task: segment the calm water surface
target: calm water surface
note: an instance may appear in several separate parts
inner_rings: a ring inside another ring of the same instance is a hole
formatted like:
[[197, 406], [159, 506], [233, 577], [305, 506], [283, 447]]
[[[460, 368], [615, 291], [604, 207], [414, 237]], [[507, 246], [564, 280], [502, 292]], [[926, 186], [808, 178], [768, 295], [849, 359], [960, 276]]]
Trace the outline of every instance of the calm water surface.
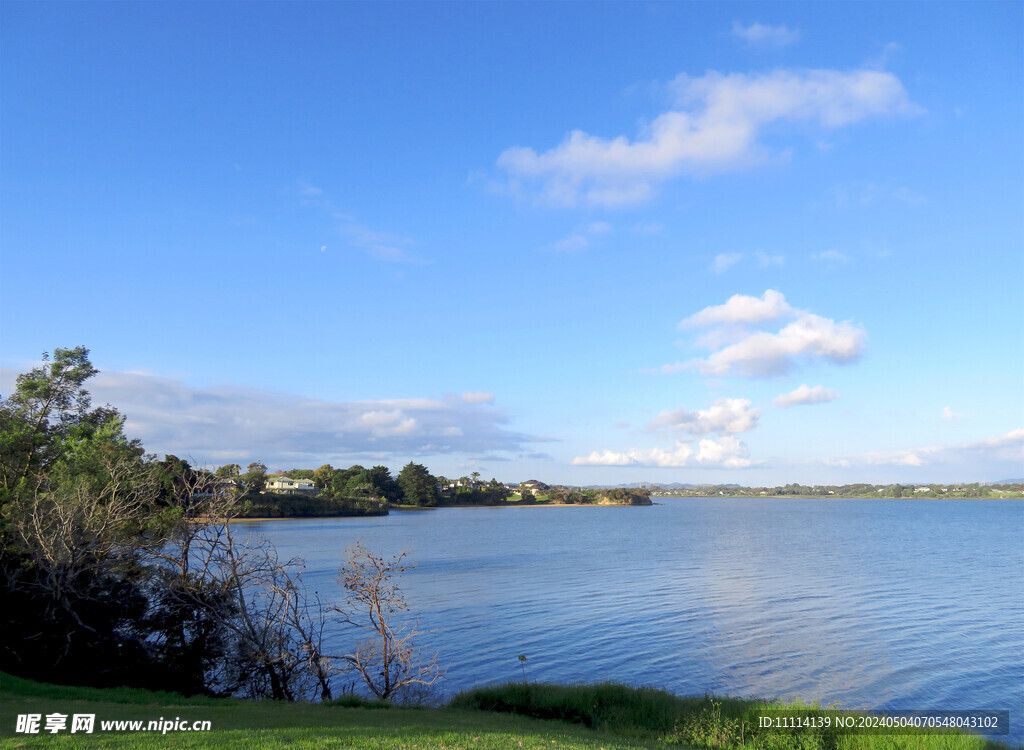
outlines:
[[[609, 680], [661, 687], [680, 694], [715, 693], [838, 703], [849, 708], [1010, 709], [1012, 742], [1024, 742], [1024, 505], [1016, 501], [772, 500], [726, 499], [666, 499], [654, 507], [445, 509], [394, 513], [382, 518], [290, 520], [243, 524], [244, 529], [269, 537], [283, 558], [298, 556], [307, 561], [306, 583], [327, 599], [344, 599], [334, 579], [346, 545], [359, 539], [372, 550], [389, 554], [407, 550], [418, 566], [401, 580], [410, 607], [429, 634], [422, 639], [447, 667], [444, 691], [523, 678], [517, 655], [526, 654], [529, 680], [567, 682]], [[352, 634], [338, 628], [328, 635], [342, 649]]]

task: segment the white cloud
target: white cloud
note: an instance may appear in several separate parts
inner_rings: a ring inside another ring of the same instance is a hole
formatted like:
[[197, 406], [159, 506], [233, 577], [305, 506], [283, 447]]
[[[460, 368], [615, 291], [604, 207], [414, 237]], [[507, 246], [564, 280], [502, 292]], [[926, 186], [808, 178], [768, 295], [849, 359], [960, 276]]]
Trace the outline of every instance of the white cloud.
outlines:
[[734, 295], [723, 305], [709, 306], [680, 322], [679, 328], [723, 324], [746, 323], [758, 323], [793, 314], [794, 310], [785, 300], [784, 295], [774, 290], [766, 290], [760, 298], [740, 294]]
[[907, 450], [898, 450], [900, 451], [880, 452], [871, 452], [863, 454], [853, 461], [848, 463], [859, 463], [867, 465], [880, 465], [901, 466], [918, 467], [926, 465], [926, 460], [922, 458], [913, 451]]
[[820, 385], [812, 387], [802, 383], [796, 390], [780, 395], [773, 400], [774, 405], [781, 408], [786, 408], [797, 405], [824, 403], [838, 398], [838, 392]]
[[954, 413], [950, 406], [945, 406], [942, 411], [942, 418], [947, 421], [952, 421], [960, 419], [965, 415], [958, 413]]
[[745, 26], [735, 21], [732, 28], [732, 35], [750, 45], [760, 46], [783, 47], [794, 43], [800, 39], [799, 31], [790, 29], [783, 25], [773, 26], [756, 23]]
[[609, 450], [595, 451], [587, 456], [573, 458], [572, 465], [613, 466], [687, 467], [694, 466], [708, 468], [746, 468], [753, 464], [749, 457], [748, 446], [730, 435], [717, 440], [709, 439], [700, 440], [697, 446], [677, 441], [672, 448], [635, 449], [624, 452], [616, 452]]
[[828, 460], [847, 466], [881, 465], [910, 467], [941, 466], [960, 468], [977, 476], [978, 471], [1017, 471], [1024, 463], [1024, 428], [1017, 428], [1000, 435], [952, 446], [927, 446], [909, 449], [870, 452]]
[[[696, 339], [696, 344], [713, 351], [706, 359], [663, 365], [658, 371], [666, 374], [695, 369], [706, 375], [757, 377], [783, 374], [791, 370], [797, 362], [821, 359], [840, 364], [852, 362], [859, 358], [864, 348], [865, 331], [850, 322], [840, 323], [790, 306], [781, 293], [768, 289], [760, 298], [736, 294], [723, 305], [708, 307], [682, 321], [679, 328], [711, 327]], [[781, 317], [797, 318], [777, 332], [750, 329], [750, 324], [770, 322]]]
[[725, 253], [716, 255], [711, 269], [714, 273], [719, 274], [723, 273], [729, 268], [739, 262], [743, 257], [741, 253]]
[[661, 412], [656, 418], [649, 423], [648, 429], [666, 428], [677, 431], [683, 431], [695, 436], [713, 433], [740, 433], [755, 429], [761, 412], [752, 406], [748, 399], [720, 398], [707, 410], [690, 411], [684, 408]]
[[706, 375], [737, 375], [751, 377], [777, 375], [790, 371], [798, 358], [811, 359], [820, 358], [839, 364], [852, 362], [860, 357], [864, 347], [864, 330], [847, 322], [840, 323], [809, 313], [801, 313], [798, 319], [776, 333], [757, 332], [741, 341], [714, 352], [706, 359], [697, 363], [698, 369]]
[[538, 202], [567, 207], [581, 205], [612, 207], [645, 202], [653, 196], [659, 183], [687, 174], [704, 174], [734, 170], [765, 162], [773, 156], [758, 140], [762, 129], [772, 123], [810, 121], [830, 130], [872, 117], [919, 114], [922, 110], [911, 102], [900, 80], [891, 73], [875, 70], [838, 71], [834, 70], [780, 70], [765, 74], [724, 74], [713, 72], [694, 78], [681, 74], [669, 86], [677, 97], [676, 107], [654, 119], [634, 142], [624, 136], [608, 139], [574, 130], [556, 147], [540, 153], [529, 147], [517, 146], [504, 150], [496, 163], [509, 174], [509, 192], [519, 195], [536, 190]]
[[884, 44], [877, 55], [866, 61], [866, 67], [877, 69], [883, 69], [889, 66], [890, 58], [896, 53], [902, 50], [901, 45], [896, 42], [891, 41]]
[[694, 341], [694, 346], [709, 350], [715, 350], [743, 340], [750, 335], [750, 327], [745, 325], [737, 324], [735, 325], [721, 325], [713, 327], [701, 333]]
[[1008, 432], [1002, 435], [989, 438], [955, 447], [953, 451], [961, 453], [987, 453], [1003, 461], [1014, 461], [1024, 463], [1024, 428], [1019, 428]]
[[536, 439], [507, 429], [505, 411], [494, 407], [494, 394], [487, 392], [470, 392], [443, 398], [413, 398], [342, 402], [310, 399], [295, 395], [253, 390], [235, 386], [198, 388], [174, 379], [147, 374], [104, 371], [89, 382], [94, 403], [109, 403], [126, 416], [126, 434], [141, 439], [147, 451], [194, 458], [198, 463], [252, 460], [256, 459], [285, 468], [351, 460], [406, 461], [417, 456], [440, 454], [480, 455], [493, 451], [520, 451]]

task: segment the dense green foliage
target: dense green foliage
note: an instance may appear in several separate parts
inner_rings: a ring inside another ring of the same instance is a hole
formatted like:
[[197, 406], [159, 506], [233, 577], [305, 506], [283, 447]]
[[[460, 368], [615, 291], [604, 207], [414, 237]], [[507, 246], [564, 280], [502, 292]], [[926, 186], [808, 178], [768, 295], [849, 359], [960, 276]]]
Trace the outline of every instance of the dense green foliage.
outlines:
[[163, 505], [175, 482], [167, 475], [168, 465], [147, 462], [138, 443], [123, 436], [123, 418], [109, 408], [92, 409], [84, 382], [95, 374], [85, 347], [55, 350], [52, 360], [44, 355], [44, 365], [18, 377], [15, 393], [0, 401], [0, 573], [5, 605], [0, 620], [0, 668], [48, 679], [69, 678], [108, 684], [127, 682], [157, 684], [165, 671], [152, 662], [146, 644], [157, 626], [149, 618], [143, 559], [145, 547], [159, 541], [168, 521]]
[[673, 730], [677, 718], [697, 705], [696, 699], [682, 699], [665, 691], [648, 688], [631, 688], [615, 683], [570, 686], [521, 682], [475, 689], [459, 694], [450, 702], [453, 707], [512, 713], [544, 719], [559, 720], [628, 735], [644, 734], [653, 738], [667, 734]]
[[265, 489], [267, 482], [267, 466], [261, 462], [253, 462], [248, 465], [246, 473], [241, 475], [241, 479], [248, 491], [253, 492], [260, 492]]
[[580, 489], [576, 488], [555, 487], [546, 493], [547, 502], [556, 503], [590, 505], [599, 504], [632, 505], [652, 505], [650, 491], [645, 488]]
[[441, 495], [437, 479], [431, 475], [425, 466], [410, 461], [401, 471], [397, 480], [402, 492], [402, 502], [409, 505], [430, 507], [438, 505], [441, 499]]
[[[386, 466], [375, 466], [369, 469], [356, 465], [344, 470], [332, 468], [329, 464], [313, 471], [311, 476], [321, 496], [337, 501], [348, 499], [371, 499], [392, 503], [400, 501], [402, 497], [402, 490]], [[292, 478], [301, 478], [292, 473]]]
[[372, 497], [350, 497], [326, 495], [313, 495], [301, 493], [258, 493], [244, 495], [244, 503], [235, 518], [284, 518], [387, 515], [388, 509], [386, 502], [381, 499]]
[[442, 490], [441, 497], [441, 503], [448, 505], [500, 505], [506, 502], [512, 492], [493, 478], [487, 483], [476, 481], [462, 483], [455, 486]]

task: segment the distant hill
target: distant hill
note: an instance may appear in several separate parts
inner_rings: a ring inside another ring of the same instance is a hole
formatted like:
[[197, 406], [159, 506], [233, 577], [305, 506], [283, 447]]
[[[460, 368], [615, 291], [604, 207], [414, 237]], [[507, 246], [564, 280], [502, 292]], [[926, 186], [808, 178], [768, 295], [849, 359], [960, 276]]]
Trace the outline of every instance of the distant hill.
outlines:
[[990, 486], [995, 485], [1018, 484], [1024, 484], [1024, 478], [1018, 478], [1014, 479], [1007, 479], [986, 483]]
[[[634, 483], [610, 485], [588, 485], [581, 487], [584, 489], [634, 489], [644, 487], [651, 487], [655, 483], [647, 482], [634, 482]], [[689, 487], [693, 485], [685, 485]]]
[[663, 483], [645, 481], [626, 484], [610, 485], [588, 485], [583, 488], [588, 489], [614, 489], [618, 488], [629, 489], [644, 487], [659, 487], [663, 489], [689, 489], [711, 487], [713, 486], [739, 488], [740, 484], [728, 484], [714, 485], [710, 484], [672, 483], [667, 484]]

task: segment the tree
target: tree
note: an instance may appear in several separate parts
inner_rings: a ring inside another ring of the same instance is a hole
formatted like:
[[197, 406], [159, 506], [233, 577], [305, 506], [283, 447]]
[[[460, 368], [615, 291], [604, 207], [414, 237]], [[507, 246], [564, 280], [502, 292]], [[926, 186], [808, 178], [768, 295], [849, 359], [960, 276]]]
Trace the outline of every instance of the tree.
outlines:
[[44, 680], [62, 675], [81, 681], [144, 679], [148, 670], [144, 550], [166, 521], [158, 508], [159, 484], [138, 443], [123, 436], [124, 419], [111, 408], [92, 409], [84, 382], [95, 373], [84, 347], [55, 350], [52, 362], [44, 354], [44, 365], [18, 377], [15, 393], [0, 402], [0, 500], [3, 522], [0, 528], [0, 580], [5, 606], [0, 621], [0, 668]]
[[401, 487], [391, 475], [387, 467], [379, 465], [368, 469], [363, 469], [351, 476], [337, 494], [341, 497], [350, 498], [371, 498], [396, 502], [402, 497]]
[[240, 477], [245, 484], [247, 491], [257, 493], [261, 492], [265, 489], [267, 481], [267, 469], [266, 465], [260, 462], [253, 462], [248, 465], [246, 473]]
[[405, 562], [406, 552], [388, 559], [374, 554], [357, 541], [347, 552], [346, 562], [339, 572], [338, 580], [347, 593], [345, 604], [328, 608], [340, 615], [340, 621], [366, 631], [370, 637], [357, 643], [353, 652], [339, 657], [349, 668], [357, 672], [371, 692], [381, 700], [390, 700], [416, 686], [431, 686], [443, 677], [436, 656], [425, 658], [418, 653], [412, 641], [421, 634], [414, 622], [400, 622], [403, 613], [409, 608], [394, 577], [412, 569], [413, 565]]
[[166, 505], [173, 504], [175, 498], [182, 497], [187, 487], [189, 493], [196, 490], [201, 482], [197, 481], [203, 473], [192, 468], [188, 462], [172, 454], [167, 454], [163, 460], [151, 462], [151, 466], [160, 489], [159, 496], [160, 503]]
[[83, 383], [98, 372], [88, 358], [89, 350], [81, 346], [72, 349], [55, 349], [52, 362], [47, 352], [42, 355], [45, 364], [17, 377], [15, 393], [0, 403], [0, 487], [5, 497], [14, 491], [53, 456], [60, 438], [82, 424], [101, 422], [112, 412], [106, 409], [89, 413], [91, 398]]
[[439, 503], [440, 495], [436, 480], [423, 465], [410, 462], [403, 468], [398, 477], [398, 483], [402, 490], [404, 501], [408, 505], [427, 506], [433, 506]]
[[302, 561], [281, 562], [269, 542], [241, 542], [233, 533], [231, 523], [242, 501], [229, 492], [207, 498], [191, 506], [167, 543], [153, 553], [162, 563], [157, 570], [155, 618], [163, 624], [155, 644], [162, 661], [176, 668], [172, 680], [187, 687], [181, 691], [245, 695], [249, 697], [288, 700], [313, 697], [331, 698], [330, 677], [337, 672], [321, 649], [325, 612], [318, 599], [310, 599], [302, 582]]
[[237, 479], [241, 474], [241, 467], [237, 464], [233, 463], [231, 464], [223, 465], [216, 470], [215, 475], [217, 478], [224, 479]]
[[328, 486], [335, 471], [330, 464], [325, 464], [313, 471], [313, 478], [315, 486], [321, 490]]
[[390, 502], [396, 502], [402, 498], [402, 489], [396, 480], [392, 477], [388, 468], [382, 465], [377, 465], [366, 471], [367, 477], [376, 495]]
[[[55, 351], [53, 362], [19, 377], [16, 393], [0, 401], [0, 623], [0, 670], [37, 680], [96, 685], [128, 685], [196, 693], [240, 694], [281, 699], [330, 696], [331, 661], [320, 648], [325, 609], [304, 591], [299, 561], [281, 562], [269, 545], [249, 545], [234, 539], [229, 522], [242, 501], [209, 474], [170, 454], [161, 462], [144, 455], [141, 445], [123, 434], [124, 418], [111, 408], [90, 409], [84, 382], [95, 373], [85, 348]], [[266, 466], [252, 463], [247, 478], [250, 488], [266, 480]]]

